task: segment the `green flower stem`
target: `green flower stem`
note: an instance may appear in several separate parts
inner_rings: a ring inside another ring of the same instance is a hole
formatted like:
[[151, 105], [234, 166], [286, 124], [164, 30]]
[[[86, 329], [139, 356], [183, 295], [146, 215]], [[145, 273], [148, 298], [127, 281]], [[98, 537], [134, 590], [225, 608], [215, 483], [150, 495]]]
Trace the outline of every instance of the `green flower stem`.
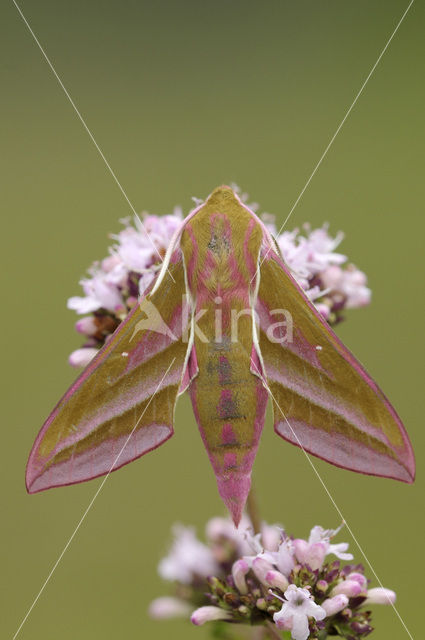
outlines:
[[278, 640], [282, 640], [282, 636], [278, 632], [277, 628], [271, 621], [267, 620], [266, 623], [268, 634], [270, 638]]
[[247, 499], [247, 512], [250, 519], [252, 523], [254, 531], [254, 535], [261, 532], [261, 520], [258, 507], [258, 503], [256, 499], [255, 491], [252, 485]]

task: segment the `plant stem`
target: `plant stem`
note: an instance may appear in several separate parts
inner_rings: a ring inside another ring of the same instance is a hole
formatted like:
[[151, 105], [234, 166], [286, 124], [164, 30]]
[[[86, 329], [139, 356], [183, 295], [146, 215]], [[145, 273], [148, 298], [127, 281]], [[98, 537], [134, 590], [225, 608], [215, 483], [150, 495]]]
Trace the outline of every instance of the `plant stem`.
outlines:
[[266, 624], [268, 631], [269, 636], [274, 639], [278, 640], [282, 640], [281, 636], [277, 630], [275, 626], [271, 621], [267, 620]]
[[255, 534], [260, 533], [261, 529], [261, 520], [260, 515], [254, 489], [252, 485], [247, 499], [247, 512], [252, 523]]

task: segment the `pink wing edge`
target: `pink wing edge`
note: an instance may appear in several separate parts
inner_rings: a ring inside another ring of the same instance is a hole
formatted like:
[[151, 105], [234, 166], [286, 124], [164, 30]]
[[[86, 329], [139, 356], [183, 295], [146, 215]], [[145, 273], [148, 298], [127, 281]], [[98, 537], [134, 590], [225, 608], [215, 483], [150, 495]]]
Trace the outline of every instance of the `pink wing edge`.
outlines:
[[[174, 433], [174, 428], [167, 425], [158, 425], [167, 430], [166, 434], [140, 453], [134, 455], [113, 466], [110, 470], [102, 470], [80, 480], [74, 480], [67, 482], [45, 482], [43, 486], [36, 487], [34, 486], [41, 475], [40, 466], [36, 461], [36, 455], [41, 441], [50, 425], [56, 416], [60, 408], [96, 369], [103, 361], [105, 353], [110, 345], [106, 343], [57, 403], [38, 433], [30, 452], [26, 467], [25, 482], [28, 494], [38, 493], [47, 489], [73, 485], [88, 480], [103, 476], [124, 466], [157, 448], [168, 440]], [[148, 293], [153, 293], [174, 259], [174, 253], [179, 245], [180, 238], [184, 228], [189, 220], [205, 205], [204, 201], [192, 210], [175, 232], [168, 247], [162, 266], [155, 279], [144, 294], [144, 298]], [[181, 375], [180, 388], [177, 397], [183, 393], [189, 385], [191, 380], [197, 373], [197, 368], [192, 365], [196, 360], [193, 345], [189, 344]], [[137, 309], [138, 305], [128, 313], [126, 319], [118, 326], [117, 331], [123, 328], [124, 323], [128, 323]]]
[[[415, 459], [413, 449], [408, 435], [402, 421], [384, 393], [370, 376], [362, 365], [353, 355], [334, 332], [305, 294], [278, 253], [271, 246], [265, 248], [262, 260], [274, 260], [291, 280], [293, 284], [324, 330], [329, 333], [339, 348], [342, 355], [383, 402], [397, 424], [403, 441], [404, 446], [400, 461], [395, 461], [403, 470], [405, 474], [379, 473], [357, 469], [355, 471], [362, 474], [399, 480], [410, 484], [414, 482], [415, 476]], [[348, 470], [353, 470], [353, 468], [334, 461], [320, 454], [291, 437], [285, 435], [276, 429], [277, 420], [275, 416], [275, 430], [278, 435], [288, 442], [301, 448], [306, 452], [337, 467]], [[263, 223], [257, 218], [263, 227]], [[260, 351], [260, 357], [262, 362], [262, 356]], [[267, 380], [267, 375], [263, 374]], [[285, 418], [282, 422], [286, 422]]]
[[[102, 363], [106, 359], [105, 352], [111, 347], [108, 341], [99, 351], [93, 359], [81, 373], [57, 403], [40, 430], [31, 449], [27, 462], [25, 478], [26, 489], [29, 494], [35, 494], [53, 488], [69, 486], [100, 477], [108, 474], [119, 469], [133, 461], [154, 450], [171, 438], [174, 433], [174, 428], [167, 425], [153, 424], [143, 430], [147, 436], [152, 435], [152, 442], [146, 447], [142, 447], [141, 451], [127, 457], [124, 456], [124, 449], [119, 456], [123, 462], [116, 461], [111, 468], [94, 473], [81, 479], [72, 480], [68, 482], [51, 482], [45, 481], [37, 486], [37, 481], [44, 476], [40, 471], [40, 466], [36, 460], [37, 452], [41, 441], [62, 406], [85, 381]], [[193, 369], [193, 359], [190, 358], [191, 346], [189, 343], [187, 353], [180, 373], [180, 387], [176, 399], [186, 390], [197, 371]], [[187, 219], [185, 219], [172, 242], [173, 249], [163, 271], [167, 271], [169, 263], [173, 262], [175, 246]], [[139, 305], [136, 305], [119, 326], [116, 331], [124, 328], [131, 320]], [[142, 297], [145, 297], [152, 292], [162, 273], [161, 270]], [[126, 437], [121, 438], [125, 443]]]

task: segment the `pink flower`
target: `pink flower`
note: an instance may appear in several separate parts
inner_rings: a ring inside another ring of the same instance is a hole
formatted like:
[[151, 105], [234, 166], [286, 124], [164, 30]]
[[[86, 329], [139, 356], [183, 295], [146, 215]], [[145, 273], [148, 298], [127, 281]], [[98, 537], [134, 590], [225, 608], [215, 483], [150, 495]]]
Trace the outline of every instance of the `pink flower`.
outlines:
[[262, 557], [258, 556], [253, 559], [252, 564], [252, 568], [256, 576], [260, 582], [266, 586], [273, 586], [267, 582], [266, 576], [269, 572], [273, 571], [274, 568], [272, 564]]
[[358, 582], [362, 588], [362, 589], [366, 589], [368, 580], [366, 578], [363, 574], [356, 572], [352, 572], [354, 573], [350, 573], [347, 577], [347, 580], [354, 580]]
[[263, 522], [261, 525], [261, 537], [264, 549], [268, 551], [275, 552], [279, 549], [282, 539], [283, 529], [276, 525], [269, 525]]
[[[181, 209], [176, 207], [171, 215], [160, 216], [144, 214], [143, 223], [137, 215], [132, 222], [128, 218], [122, 220], [124, 227], [118, 234], [111, 235], [115, 243], [109, 248], [109, 256], [91, 266], [87, 276], [80, 281], [85, 295], [69, 297], [68, 307], [80, 314], [90, 314], [102, 309], [108, 311], [114, 321], [101, 333], [97, 334], [97, 346], [101, 348], [107, 336], [111, 335], [117, 325], [137, 303], [137, 298], [145, 293], [155, 277], [171, 240], [183, 218]], [[371, 293], [367, 286], [366, 275], [351, 265], [346, 265], [346, 257], [334, 251], [344, 236], [339, 232], [334, 238], [329, 234], [327, 226], [312, 230], [308, 225], [304, 225], [303, 230], [285, 231], [275, 238], [293, 275], [324, 319], [332, 325], [342, 319], [342, 309], [367, 305], [370, 301]], [[274, 217], [269, 214], [260, 214], [265, 224], [273, 235], [277, 234]], [[87, 336], [95, 335], [87, 320], [77, 324], [77, 330]], [[277, 544], [270, 544], [264, 531], [264, 548], [276, 551]], [[250, 196], [234, 186], [243, 202], [247, 203]], [[248, 203], [252, 211], [258, 208], [257, 203]], [[71, 361], [76, 362], [77, 357], [72, 354]]]
[[83, 347], [72, 352], [70, 355], [68, 360], [70, 365], [74, 367], [86, 367], [89, 363], [98, 352], [98, 350], [94, 348]]
[[340, 594], [325, 600], [321, 606], [325, 611], [327, 617], [332, 616], [341, 611], [348, 605], [349, 599], [346, 594]]
[[237, 530], [233, 522], [230, 518], [216, 517], [209, 520], [206, 526], [206, 536], [207, 540], [212, 546], [214, 550], [218, 550], [218, 547], [222, 547], [223, 543], [223, 539], [229, 541], [236, 549], [237, 554], [241, 556], [249, 554], [252, 550], [249, 540], [251, 536], [248, 533], [252, 526], [248, 518], [244, 514]]
[[245, 578], [250, 569], [250, 565], [247, 561], [243, 559], [239, 559], [233, 564], [232, 569], [232, 576], [236, 587], [242, 595], [248, 593], [248, 589], [247, 584]]
[[113, 248], [117, 255], [128, 271], [132, 271], [139, 272], [144, 270], [155, 259], [156, 251], [155, 244], [152, 243], [148, 235], [144, 232], [142, 228], [138, 229], [128, 226], [120, 232], [117, 236], [112, 236], [119, 241]]
[[319, 526], [314, 526], [310, 533], [309, 540], [298, 539], [294, 540], [294, 544], [295, 554], [298, 561], [309, 565], [312, 570], [320, 569], [327, 554], [335, 554], [339, 559], [346, 560], [353, 560], [352, 554], [344, 553], [348, 548], [348, 543], [331, 544], [330, 539], [338, 533], [339, 529], [335, 530], [325, 530]]
[[319, 542], [311, 543], [301, 539], [296, 539], [294, 542], [295, 555], [299, 562], [308, 565], [313, 571], [320, 568], [323, 564], [327, 550], [327, 546], [325, 542]]
[[123, 299], [119, 290], [114, 283], [108, 280], [109, 274], [106, 274], [96, 266], [90, 270], [91, 278], [83, 278], [80, 282], [86, 295], [83, 297], [76, 296], [72, 297], [68, 300], [68, 308], [75, 310], [77, 313], [84, 314], [103, 308], [114, 312], [119, 307], [123, 307]]
[[343, 543], [331, 544], [330, 540], [338, 534], [343, 525], [334, 530], [330, 529], [326, 530], [319, 526], [313, 527], [310, 533], [309, 540], [309, 544], [313, 544], [318, 542], [322, 542], [326, 544], [326, 555], [332, 554], [341, 560], [349, 561], [353, 559], [353, 555], [350, 553], [346, 553], [348, 547], [348, 543]]
[[267, 587], [276, 587], [283, 591], [288, 587], [288, 580], [281, 572], [277, 571], [271, 563], [265, 559], [268, 554], [261, 554], [265, 557], [257, 556], [252, 562], [252, 570], [260, 582]]
[[174, 541], [172, 546], [168, 555], [162, 559], [158, 567], [158, 572], [163, 579], [173, 581], [178, 581], [184, 584], [190, 584], [195, 576], [206, 577], [210, 575], [215, 575], [219, 569], [213, 556], [210, 549], [196, 538], [195, 531], [193, 527], [185, 527], [181, 525], [175, 525], [173, 529], [174, 537]]
[[284, 538], [279, 546], [277, 553], [274, 556], [274, 562], [278, 568], [281, 573], [288, 577], [295, 565], [295, 551], [294, 542], [288, 538]]
[[225, 610], [218, 607], [212, 606], [204, 606], [199, 608], [194, 611], [191, 617], [191, 622], [195, 625], [199, 626], [204, 624], [207, 622], [217, 620], [228, 620], [232, 617], [231, 613]]
[[275, 588], [279, 588], [283, 592], [286, 590], [289, 584], [288, 579], [280, 572], [276, 570], [271, 570], [266, 573], [265, 578], [265, 584], [269, 586]]
[[364, 306], [370, 303], [371, 295], [371, 290], [366, 286], [367, 279], [365, 274], [352, 265], [348, 265], [347, 269], [343, 269], [339, 266], [333, 265], [324, 270], [319, 276], [325, 288], [332, 293], [340, 294], [345, 300], [345, 304], [346, 308], [354, 308]]
[[[245, 536], [252, 552], [253, 550], [256, 555], [245, 555], [244, 559], [254, 570], [254, 563], [256, 564], [257, 570], [261, 572], [261, 567], [265, 569], [264, 577], [268, 571], [274, 571], [276, 567], [281, 575], [282, 574], [285, 580], [289, 575], [295, 565], [294, 546], [293, 542], [284, 533], [283, 529], [277, 526], [271, 526], [263, 523], [262, 528], [262, 533], [253, 536], [246, 532]], [[258, 576], [266, 585], [271, 584], [266, 580]], [[265, 537], [267, 545], [262, 546], [261, 542]]]
[[335, 596], [338, 595], [343, 594], [350, 598], [360, 595], [363, 589], [359, 582], [355, 580], [351, 580], [347, 579], [342, 581], [333, 588], [331, 592], [331, 596]]
[[94, 316], [87, 316], [77, 321], [75, 325], [76, 330], [80, 333], [89, 337], [94, 335], [97, 331], [97, 326], [93, 317]]
[[286, 262], [297, 278], [309, 280], [332, 264], [343, 264], [346, 260], [346, 256], [334, 252], [334, 250], [339, 244], [343, 238], [343, 234], [340, 231], [334, 239], [328, 233], [327, 226], [311, 231], [309, 225], [305, 225], [306, 236], [300, 235], [298, 229], [291, 232], [285, 231], [277, 237], [279, 247]]

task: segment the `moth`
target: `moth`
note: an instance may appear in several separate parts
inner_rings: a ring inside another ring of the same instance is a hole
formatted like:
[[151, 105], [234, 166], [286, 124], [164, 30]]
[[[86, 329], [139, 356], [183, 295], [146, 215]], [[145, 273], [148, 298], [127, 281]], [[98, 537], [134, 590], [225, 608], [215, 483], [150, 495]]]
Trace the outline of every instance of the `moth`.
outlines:
[[[88, 480], [115, 470], [161, 445], [173, 435], [174, 411], [178, 396], [188, 390], [201, 435], [218, 482], [218, 490], [236, 525], [240, 520], [251, 484], [251, 472], [264, 422], [267, 402], [272, 401], [275, 432], [283, 439], [332, 464], [352, 471], [413, 482], [415, 466], [412, 448], [400, 418], [377, 385], [322, 318], [291, 275], [272, 236], [262, 222], [228, 186], [219, 187], [184, 220], [172, 239], [162, 266], [151, 287], [55, 407], [42, 428], [31, 451], [26, 472], [27, 491], [31, 493]], [[279, 311], [285, 319], [278, 321]]]

